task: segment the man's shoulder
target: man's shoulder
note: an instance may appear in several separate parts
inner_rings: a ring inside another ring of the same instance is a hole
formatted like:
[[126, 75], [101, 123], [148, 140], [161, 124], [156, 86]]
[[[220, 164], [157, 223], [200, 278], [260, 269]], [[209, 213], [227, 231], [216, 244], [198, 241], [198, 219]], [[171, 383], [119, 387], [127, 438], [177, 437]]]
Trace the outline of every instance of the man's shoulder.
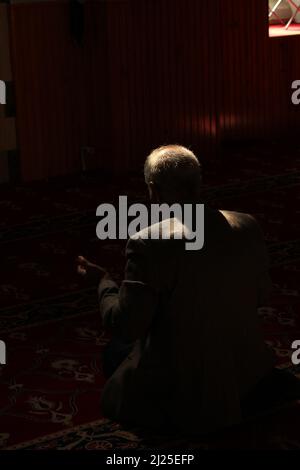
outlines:
[[179, 219], [175, 218], [169, 218], [144, 228], [136, 233], [129, 238], [132, 240], [159, 241], [163, 241], [171, 239], [184, 238], [184, 237], [189, 229]]
[[175, 246], [181, 246], [186, 237], [189, 230], [181, 221], [175, 218], [170, 218], [148, 226], [132, 235], [128, 241], [127, 248], [136, 251], [143, 251], [148, 250], [150, 253], [152, 250], [160, 252], [164, 251], [168, 252], [169, 250], [174, 251]]
[[259, 224], [255, 217], [247, 213], [223, 210], [219, 212], [224, 216], [233, 233], [245, 240], [252, 240], [253, 242], [257, 241], [260, 244], [264, 239], [264, 235], [262, 229]]
[[228, 223], [231, 227], [238, 230], [241, 229], [250, 229], [256, 228], [260, 227], [255, 217], [247, 213], [238, 212], [236, 211], [220, 210], [219, 212], [224, 216]]

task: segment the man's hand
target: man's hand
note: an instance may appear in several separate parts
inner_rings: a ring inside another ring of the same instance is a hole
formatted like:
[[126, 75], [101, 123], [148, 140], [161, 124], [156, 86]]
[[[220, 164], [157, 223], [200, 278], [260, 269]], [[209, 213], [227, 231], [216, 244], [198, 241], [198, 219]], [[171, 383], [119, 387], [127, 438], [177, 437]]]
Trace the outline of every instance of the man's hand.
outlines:
[[85, 258], [82, 256], [78, 256], [77, 260], [77, 273], [87, 280], [91, 282], [98, 283], [104, 278], [109, 278], [108, 272], [103, 268], [89, 261]]

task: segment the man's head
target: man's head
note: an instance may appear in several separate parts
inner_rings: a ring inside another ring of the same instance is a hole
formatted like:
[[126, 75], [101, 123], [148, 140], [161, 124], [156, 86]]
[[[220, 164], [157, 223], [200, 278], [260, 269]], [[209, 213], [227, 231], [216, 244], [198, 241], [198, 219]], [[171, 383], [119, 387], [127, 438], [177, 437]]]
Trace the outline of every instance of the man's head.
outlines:
[[182, 146], [176, 145], [167, 145], [156, 149], [147, 157], [144, 168], [145, 181], [148, 186], [151, 202], [166, 203], [172, 204], [176, 202], [180, 203], [187, 202], [192, 202], [198, 199], [201, 183], [201, 166], [198, 160], [192, 151]]

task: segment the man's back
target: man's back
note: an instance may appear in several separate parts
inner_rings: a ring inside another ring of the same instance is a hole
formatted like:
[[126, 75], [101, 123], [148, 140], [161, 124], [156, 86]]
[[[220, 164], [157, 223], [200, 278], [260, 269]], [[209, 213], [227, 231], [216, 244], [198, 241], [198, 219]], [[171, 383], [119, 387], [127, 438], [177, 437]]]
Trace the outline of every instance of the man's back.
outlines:
[[[104, 285], [100, 298], [105, 326], [114, 327], [123, 339], [137, 342], [133, 351], [121, 365], [106, 385], [103, 398], [103, 408], [106, 415], [118, 420], [153, 426], [167, 425], [186, 431], [207, 432], [239, 421], [241, 417], [240, 401], [260, 379], [270, 371], [273, 365], [272, 357], [263, 342], [257, 318], [257, 308], [263, 301], [269, 282], [267, 272], [267, 258], [261, 233], [254, 219], [248, 215], [228, 212], [220, 212], [207, 209], [205, 213], [205, 246], [199, 251], [186, 251], [184, 240], [171, 239], [149, 240], [140, 239], [141, 233], [128, 242], [126, 275], [118, 295], [111, 290], [114, 286]], [[181, 230], [180, 222], [174, 220], [173, 231]]]

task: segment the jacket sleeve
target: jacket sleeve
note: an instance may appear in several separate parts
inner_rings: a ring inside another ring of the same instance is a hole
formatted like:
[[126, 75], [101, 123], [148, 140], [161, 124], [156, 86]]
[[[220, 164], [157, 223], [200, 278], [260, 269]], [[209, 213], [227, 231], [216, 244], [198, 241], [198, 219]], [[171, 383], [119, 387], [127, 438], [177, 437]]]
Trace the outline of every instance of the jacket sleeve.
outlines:
[[257, 248], [258, 269], [257, 270], [257, 295], [258, 299], [257, 303], [257, 307], [265, 306], [268, 302], [270, 295], [272, 291], [272, 283], [269, 272], [270, 263], [268, 250], [264, 239], [264, 235], [262, 229], [254, 218], [253, 219], [255, 222], [255, 230], [256, 234], [255, 238], [255, 244]]
[[264, 242], [261, 248], [261, 264], [258, 276], [258, 307], [265, 306], [268, 302], [270, 295], [272, 291], [272, 284], [271, 279], [269, 273], [269, 258], [267, 250]]
[[158, 294], [156, 289], [151, 282], [149, 255], [147, 248], [143, 240], [139, 239], [130, 239], [126, 248], [126, 266], [124, 279], [119, 289], [115, 282], [106, 279], [100, 282], [98, 291], [100, 310], [102, 316], [104, 328], [124, 340], [130, 342], [143, 337], [149, 329], [157, 309], [158, 299]]

